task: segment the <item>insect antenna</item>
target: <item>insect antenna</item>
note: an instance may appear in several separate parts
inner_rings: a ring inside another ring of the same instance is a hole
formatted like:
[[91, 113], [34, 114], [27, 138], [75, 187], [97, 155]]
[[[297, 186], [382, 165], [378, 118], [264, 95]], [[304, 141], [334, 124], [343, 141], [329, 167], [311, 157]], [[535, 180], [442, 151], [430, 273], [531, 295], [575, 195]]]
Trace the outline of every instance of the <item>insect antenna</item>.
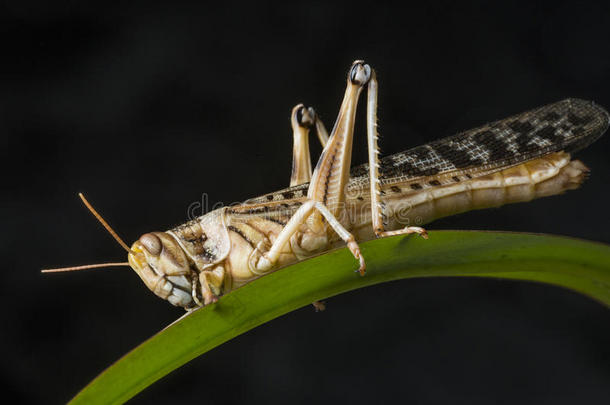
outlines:
[[[41, 270], [42, 273], [50, 273], [61, 272], [76, 271], [88, 269], [108, 267], [130, 266], [129, 262], [113, 262], [109, 263], [105, 263], [85, 265], [69, 267], [46, 269]], [[130, 254], [136, 254], [125, 243], [110, 226], [92, 206], [87, 200], [81, 192], [79, 196], [85, 205], [90, 211], [121, 246]]]
[[41, 273], [51, 273], [62, 272], [77, 271], [81, 270], [97, 268], [110, 267], [129, 266], [129, 262], [119, 262], [117, 263], [108, 263], [94, 264], [78, 266], [48, 269], [41, 270]]
[[113, 237], [127, 252], [131, 254], [135, 254], [125, 243], [109, 225], [101, 216], [92, 206], [87, 200], [82, 193], [79, 193], [79, 196], [85, 205], [98, 220], [104, 227]]

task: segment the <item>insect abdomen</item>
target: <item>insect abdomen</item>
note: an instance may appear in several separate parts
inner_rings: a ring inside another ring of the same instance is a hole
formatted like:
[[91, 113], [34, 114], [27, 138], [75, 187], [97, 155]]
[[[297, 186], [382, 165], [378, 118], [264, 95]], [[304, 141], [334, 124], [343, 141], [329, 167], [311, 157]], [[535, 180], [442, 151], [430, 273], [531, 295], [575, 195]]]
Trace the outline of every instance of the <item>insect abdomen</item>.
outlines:
[[579, 160], [571, 161], [568, 153], [559, 152], [493, 173], [477, 177], [467, 181], [462, 181], [440, 187], [432, 187], [410, 195], [391, 194], [391, 186], [385, 197], [389, 229], [398, 228], [406, 224], [413, 225], [425, 224], [439, 218], [472, 210], [496, 207], [510, 203], [523, 202], [542, 197], [558, 194], [578, 187], [583, 181], [588, 170]]

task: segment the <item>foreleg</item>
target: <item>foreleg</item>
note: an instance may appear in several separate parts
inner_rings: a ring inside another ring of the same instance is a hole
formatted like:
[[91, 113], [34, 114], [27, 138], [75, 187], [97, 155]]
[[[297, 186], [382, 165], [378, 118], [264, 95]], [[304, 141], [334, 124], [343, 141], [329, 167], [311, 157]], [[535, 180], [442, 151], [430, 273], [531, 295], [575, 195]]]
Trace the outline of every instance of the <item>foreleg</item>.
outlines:
[[220, 296], [222, 292], [221, 290], [224, 282], [225, 274], [225, 270], [223, 266], [219, 265], [210, 270], [205, 270], [199, 274], [199, 279], [202, 296], [204, 300], [204, 306], [218, 301], [218, 296]]
[[[314, 126], [322, 148], [324, 148], [329, 138], [327, 130], [322, 122], [311, 107], [305, 108], [303, 104], [299, 104], [293, 108], [291, 118], [291, 124], [293, 132], [293, 156], [292, 171], [290, 187], [309, 182], [312, 174], [309, 144], [309, 129]], [[313, 305], [317, 312], [324, 310], [325, 306], [321, 301], [315, 301]]]

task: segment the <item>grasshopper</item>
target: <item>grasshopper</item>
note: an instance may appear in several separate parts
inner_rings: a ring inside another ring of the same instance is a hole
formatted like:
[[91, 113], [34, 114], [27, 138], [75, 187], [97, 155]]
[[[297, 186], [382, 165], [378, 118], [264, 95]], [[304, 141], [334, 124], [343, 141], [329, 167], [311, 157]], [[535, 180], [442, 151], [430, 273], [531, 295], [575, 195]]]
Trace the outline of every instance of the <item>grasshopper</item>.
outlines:
[[[581, 161], [571, 159], [570, 153], [589, 145], [608, 129], [609, 112], [591, 102], [575, 99], [567, 99], [495, 122], [380, 159], [377, 128], [377, 106], [378, 84], [374, 70], [362, 61], [355, 61], [349, 71], [345, 93], [335, 125], [329, 134], [314, 110], [300, 104], [292, 109], [291, 122], [294, 140], [292, 173], [289, 188], [250, 199], [237, 206], [222, 207], [168, 231], [145, 233], [129, 248], [81, 195], [84, 203], [128, 253], [128, 263], [114, 263], [45, 270], [62, 271], [116, 265], [130, 265], [151, 291], [172, 304], [189, 310], [216, 302], [221, 295], [282, 267], [345, 244], [356, 260], [360, 274], [365, 275], [366, 264], [357, 242], [394, 235], [418, 234], [427, 239], [426, 230], [420, 226], [438, 218], [471, 210], [493, 207], [557, 194], [579, 187], [589, 170]], [[368, 163], [350, 169], [355, 116], [360, 93], [366, 88]], [[308, 143], [311, 130], [315, 131], [324, 149], [313, 171]]]

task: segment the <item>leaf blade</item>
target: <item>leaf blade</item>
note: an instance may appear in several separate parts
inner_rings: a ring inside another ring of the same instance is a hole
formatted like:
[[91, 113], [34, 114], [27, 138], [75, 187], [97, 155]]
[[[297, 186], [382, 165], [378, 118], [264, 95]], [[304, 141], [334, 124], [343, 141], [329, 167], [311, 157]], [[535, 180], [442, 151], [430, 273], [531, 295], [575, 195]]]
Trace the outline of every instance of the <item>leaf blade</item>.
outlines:
[[351, 271], [357, 267], [351, 254], [345, 249], [340, 249], [294, 265], [263, 277], [225, 296], [216, 304], [197, 311], [157, 334], [133, 350], [97, 377], [73, 399], [71, 403], [121, 403], [127, 400], [155, 381], [183, 364], [240, 334], [286, 313], [319, 300], [358, 288], [393, 280], [420, 277], [489, 277], [542, 282], [575, 290], [610, 307], [610, 246], [576, 239], [555, 236], [493, 232], [453, 231], [435, 231], [428, 242], [416, 237], [397, 237], [371, 241], [360, 245], [368, 266], [367, 276], [361, 277]]

